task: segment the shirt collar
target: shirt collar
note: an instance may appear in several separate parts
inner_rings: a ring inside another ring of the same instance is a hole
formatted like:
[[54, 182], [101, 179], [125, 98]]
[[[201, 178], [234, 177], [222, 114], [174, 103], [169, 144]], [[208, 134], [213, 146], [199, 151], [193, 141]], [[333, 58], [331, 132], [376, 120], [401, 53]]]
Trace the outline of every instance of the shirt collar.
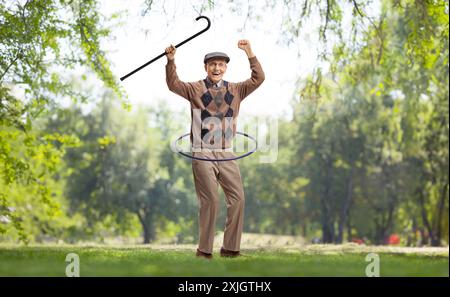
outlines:
[[[215, 85], [209, 78], [208, 76], [206, 79], [209, 85], [213, 86], [214, 87]], [[218, 89], [219, 88], [222, 87], [223, 80], [221, 79], [217, 84]]]

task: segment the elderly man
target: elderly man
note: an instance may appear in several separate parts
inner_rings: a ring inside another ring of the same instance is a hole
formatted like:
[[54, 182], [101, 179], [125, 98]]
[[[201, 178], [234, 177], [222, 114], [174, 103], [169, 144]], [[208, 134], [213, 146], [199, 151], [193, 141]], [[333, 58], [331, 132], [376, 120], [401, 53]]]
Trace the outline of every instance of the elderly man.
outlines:
[[[207, 75], [205, 79], [193, 82], [183, 82], [179, 79], [176, 71], [175, 58], [176, 48], [172, 45], [166, 48], [167, 63], [166, 68], [166, 80], [169, 90], [185, 98], [190, 102], [192, 119], [191, 128], [191, 140], [194, 157], [213, 160], [231, 158], [235, 156], [232, 151], [231, 142], [236, 132], [236, 120], [242, 100], [259, 87], [265, 79], [265, 75], [259, 62], [253, 52], [249, 40], [240, 40], [237, 46], [246, 53], [249, 60], [251, 72], [251, 78], [239, 83], [231, 83], [222, 79], [227, 69], [230, 58], [223, 52], [214, 52], [206, 54], [204, 58], [204, 67]], [[218, 185], [220, 184], [226, 196], [227, 216], [224, 233], [223, 244], [219, 254], [224, 257], [235, 257], [240, 255], [240, 245], [243, 226], [245, 197], [239, 167], [236, 161], [206, 161], [193, 159], [192, 164], [195, 187], [199, 203], [199, 243], [196, 256], [211, 259], [212, 257], [216, 218], [218, 213], [219, 200], [218, 195]]]

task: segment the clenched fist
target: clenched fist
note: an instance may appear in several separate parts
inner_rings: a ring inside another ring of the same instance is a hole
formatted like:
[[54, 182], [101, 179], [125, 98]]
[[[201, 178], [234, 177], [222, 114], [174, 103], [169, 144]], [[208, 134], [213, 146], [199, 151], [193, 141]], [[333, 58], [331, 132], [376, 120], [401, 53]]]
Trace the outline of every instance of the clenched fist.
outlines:
[[238, 48], [244, 50], [249, 58], [253, 57], [254, 55], [252, 51], [251, 46], [249, 41], [245, 39], [238, 41]]
[[168, 60], [174, 60], [175, 55], [176, 51], [176, 50], [175, 46], [171, 45], [165, 49], [165, 52]]
[[243, 50], [245, 51], [251, 49], [250, 44], [250, 42], [249, 41], [244, 39], [245, 40], [239, 40], [238, 43], [238, 47]]

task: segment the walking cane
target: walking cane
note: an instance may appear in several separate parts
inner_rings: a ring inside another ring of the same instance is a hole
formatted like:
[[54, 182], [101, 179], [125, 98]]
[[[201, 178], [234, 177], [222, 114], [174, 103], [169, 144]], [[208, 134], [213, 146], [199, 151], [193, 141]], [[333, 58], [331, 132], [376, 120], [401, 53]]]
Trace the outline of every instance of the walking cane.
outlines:
[[[200, 16], [195, 19], [197, 21], [202, 18], [204, 19], [208, 22], [207, 27], [195, 34], [185, 40], [181, 42], [175, 46], [177, 48], [208, 30], [210, 27], [211, 23], [208, 17], [204, 16]], [[141, 66], [132, 71], [119, 79], [122, 81], [124, 80], [128, 77], [139, 71], [150, 64], [162, 57], [166, 54], [164, 51], [163, 53], [154, 58]]]

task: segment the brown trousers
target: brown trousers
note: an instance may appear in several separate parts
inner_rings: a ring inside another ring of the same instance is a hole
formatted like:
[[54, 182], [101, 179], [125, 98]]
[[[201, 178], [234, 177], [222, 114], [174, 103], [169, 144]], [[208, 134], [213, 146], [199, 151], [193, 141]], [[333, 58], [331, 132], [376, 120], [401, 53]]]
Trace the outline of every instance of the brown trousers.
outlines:
[[[192, 164], [195, 186], [199, 204], [199, 212], [198, 216], [199, 224], [199, 250], [206, 253], [212, 253], [215, 231], [215, 224], [219, 209], [219, 204], [218, 185], [220, 184], [225, 193], [227, 210], [227, 216], [225, 226], [223, 242], [223, 248], [232, 251], [239, 251], [243, 226], [245, 197], [239, 167], [237, 161], [203, 161], [193, 159]], [[213, 152], [215, 151], [205, 152], [194, 152], [195, 157], [214, 159], [230, 158], [236, 156], [231, 152]]]

